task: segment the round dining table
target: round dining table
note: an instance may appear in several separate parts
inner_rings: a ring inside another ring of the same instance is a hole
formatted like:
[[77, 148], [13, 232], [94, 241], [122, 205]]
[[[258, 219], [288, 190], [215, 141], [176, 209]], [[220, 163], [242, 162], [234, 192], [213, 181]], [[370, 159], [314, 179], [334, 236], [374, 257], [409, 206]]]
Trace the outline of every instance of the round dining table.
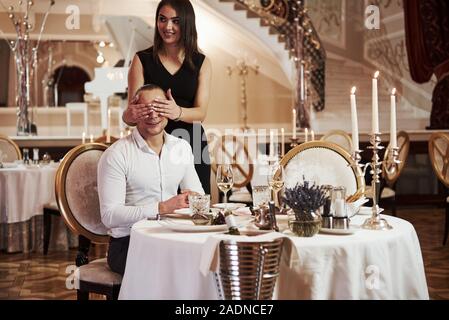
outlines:
[[[280, 299], [429, 299], [428, 291], [419, 240], [413, 226], [408, 222], [400, 218], [385, 216], [393, 229], [384, 231], [365, 230], [359, 227], [369, 215], [356, 215], [351, 220], [352, 234], [329, 234], [321, 233], [309, 238], [295, 236], [288, 230], [282, 231], [293, 243], [297, 253], [296, 260], [293, 264], [281, 266], [273, 298]], [[120, 292], [119, 299], [161, 299], [214, 300], [219, 298], [213, 271], [206, 274], [200, 272], [200, 264], [205, 244], [213, 232], [177, 232], [158, 221], [142, 220], [132, 226], [127, 262]]]
[[0, 169], [0, 223], [5, 223], [9, 224], [26, 221], [37, 215], [43, 215], [43, 205], [55, 202], [55, 176], [59, 163], [52, 163], [47, 165], [31, 166], [10, 164]]

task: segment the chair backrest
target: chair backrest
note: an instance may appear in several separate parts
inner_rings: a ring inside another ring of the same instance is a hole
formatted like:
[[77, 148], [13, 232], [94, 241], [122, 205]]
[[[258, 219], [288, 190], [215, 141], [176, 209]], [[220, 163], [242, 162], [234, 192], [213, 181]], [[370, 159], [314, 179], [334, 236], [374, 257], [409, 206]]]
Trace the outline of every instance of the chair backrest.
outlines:
[[285, 176], [284, 184], [286, 188], [293, 188], [298, 182], [302, 182], [303, 178], [308, 181], [314, 182], [318, 185], [344, 186], [346, 189], [346, 194], [348, 201], [355, 201], [364, 195], [365, 187], [365, 182], [359, 167], [355, 166], [350, 154], [343, 148], [333, 143], [325, 141], [312, 141], [297, 146], [288, 152], [281, 160], [281, 164], [284, 168]]
[[441, 133], [433, 133], [429, 139], [428, 150], [433, 169], [439, 180], [449, 189], [449, 135]]
[[331, 130], [321, 137], [320, 141], [328, 141], [336, 144], [343, 148], [350, 153], [352, 152], [352, 147], [353, 147], [351, 138], [345, 131], [339, 130]]
[[214, 173], [216, 174], [218, 165], [226, 163], [232, 164], [234, 177], [234, 188], [240, 188], [245, 187], [251, 181], [254, 171], [254, 166], [246, 145], [241, 139], [234, 135], [226, 135], [218, 137], [218, 141], [214, 141], [212, 154], [211, 155], [211, 166]]
[[[94, 142], [99, 143], [106, 144], [107, 142], [107, 137], [108, 136], [104, 135], [102, 136], [101, 136], [95, 139]], [[111, 144], [117, 141], [118, 139], [118, 138], [111, 136], [110, 139], [110, 144]]]
[[384, 159], [382, 170], [383, 170], [382, 175], [386, 183], [389, 187], [393, 187], [395, 183], [400, 176], [406, 163], [407, 158], [409, 153], [410, 143], [409, 135], [404, 131], [399, 131], [397, 138], [397, 144], [399, 149], [398, 152], [398, 159], [400, 162], [395, 170], [392, 170], [391, 165], [388, 165], [390, 153], [387, 152], [390, 146], [385, 150]]
[[282, 251], [283, 238], [280, 238], [272, 241], [260, 242], [243, 242], [231, 240], [223, 240], [220, 244], [220, 264], [219, 269], [220, 293], [225, 300], [267, 300], [272, 299], [275, 284], [279, 274], [279, 268]]
[[22, 159], [22, 155], [20, 150], [17, 144], [12, 140], [6, 136], [2, 135], [0, 135], [0, 162], [15, 162], [13, 161]]
[[89, 239], [95, 243], [106, 243], [109, 241], [108, 230], [101, 220], [100, 207], [97, 186], [97, 168], [100, 158], [108, 146], [98, 143], [88, 143], [75, 147], [66, 154], [61, 163], [56, 174], [55, 188], [56, 200], [62, 216], [66, 224], [74, 233], [82, 235]]

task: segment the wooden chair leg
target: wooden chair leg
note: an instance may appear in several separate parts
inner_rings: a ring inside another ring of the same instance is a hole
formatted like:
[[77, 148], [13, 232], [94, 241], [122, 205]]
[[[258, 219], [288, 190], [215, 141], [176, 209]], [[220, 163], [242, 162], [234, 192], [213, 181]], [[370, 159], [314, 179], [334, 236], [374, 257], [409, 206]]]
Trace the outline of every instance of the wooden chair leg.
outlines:
[[446, 245], [448, 237], [449, 231], [449, 203], [446, 203], [445, 221], [445, 227], [444, 236], [443, 245]]
[[84, 301], [82, 300], [86, 301], [84, 300], [89, 300], [89, 292], [88, 292], [77, 290], [77, 300]]
[[392, 201], [392, 212], [393, 216], [397, 217], [396, 206], [396, 198], [394, 195], [391, 201]]
[[50, 212], [47, 211], [49, 210], [44, 209], [44, 218], [43, 216], [44, 224], [44, 236], [43, 251], [44, 255], [47, 255], [50, 241], [51, 231], [51, 227], [52, 223], [51, 220], [51, 216]]

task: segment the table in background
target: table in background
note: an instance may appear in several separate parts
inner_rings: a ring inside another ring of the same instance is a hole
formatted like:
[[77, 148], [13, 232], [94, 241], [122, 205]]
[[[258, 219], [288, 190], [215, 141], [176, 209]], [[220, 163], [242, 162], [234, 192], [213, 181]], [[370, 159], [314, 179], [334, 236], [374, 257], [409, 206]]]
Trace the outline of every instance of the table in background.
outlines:
[[[15, 252], [22, 251], [27, 252], [42, 247], [43, 235], [42, 217], [44, 205], [55, 202], [55, 179], [58, 163], [53, 163], [49, 165], [39, 166], [28, 166], [20, 165], [14, 168], [0, 168], [0, 249], [6, 249], [7, 252]], [[62, 228], [64, 234], [56, 235], [53, 240], [51, 247], [54, 247], [56, 243], [65, 242], [64, 248], [68, 247], [67, 232], [64, 224], [59, 223], [54, 226], [55, 232]], [[39, 217], [38, 221], [34, 218]]]

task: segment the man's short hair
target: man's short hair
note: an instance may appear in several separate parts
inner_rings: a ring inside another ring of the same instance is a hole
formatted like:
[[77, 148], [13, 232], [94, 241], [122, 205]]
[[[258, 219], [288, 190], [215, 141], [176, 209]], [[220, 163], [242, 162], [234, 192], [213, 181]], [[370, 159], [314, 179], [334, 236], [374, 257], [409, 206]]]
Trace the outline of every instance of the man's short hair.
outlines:
[[161, 90], [163, 92], [165, 91], [160, 87], [154, 84], [146, 84], [142, 86], [136, 91], [135, 95], [139, 94], [140, 92], [147, 91]]

